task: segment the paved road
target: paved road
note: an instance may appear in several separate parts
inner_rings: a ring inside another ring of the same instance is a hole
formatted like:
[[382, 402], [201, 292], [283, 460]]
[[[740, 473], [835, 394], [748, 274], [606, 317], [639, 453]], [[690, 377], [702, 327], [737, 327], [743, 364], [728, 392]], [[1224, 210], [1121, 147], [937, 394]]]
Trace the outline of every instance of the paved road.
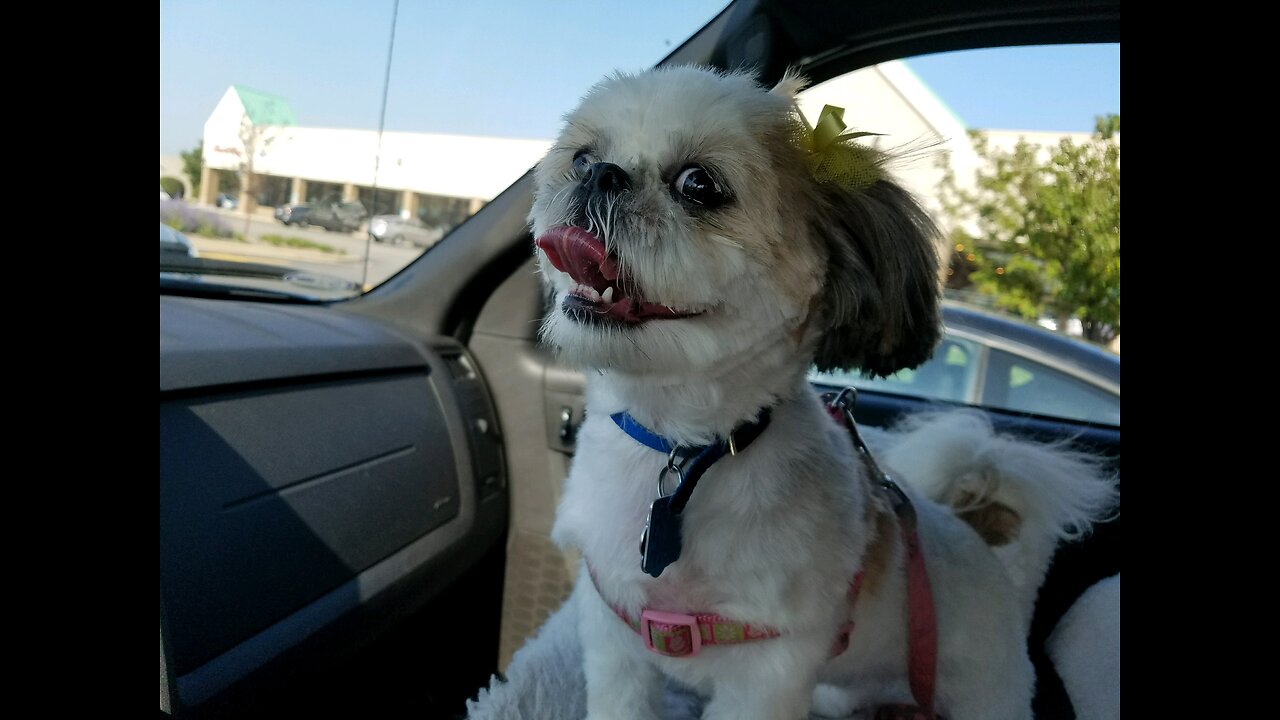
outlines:
[[[420, 248], [391, 246], [370, 241], [365, 234], [330, 232], [314, 227], [285, 226], [269, 218], [254, 217], [249, 220], [248, 243], [209, 239], [191, 235], [191, 239], [203, 256], [285, 265], [315, 273], [332, 276], [370, 287], [376, 286], [415, 259], [424, 251]], [[275, 235], [300, 238], [337, 248], [341, 253], [325, 253], [317, 250], [273, 246], [261, 242], [262, 235]], [[244, 233], [245, 216], [231, 211], [199, 208], [220, 215], [234, 231]], [[369, 260], [366, 279], [365, 258], [367, 251]]]

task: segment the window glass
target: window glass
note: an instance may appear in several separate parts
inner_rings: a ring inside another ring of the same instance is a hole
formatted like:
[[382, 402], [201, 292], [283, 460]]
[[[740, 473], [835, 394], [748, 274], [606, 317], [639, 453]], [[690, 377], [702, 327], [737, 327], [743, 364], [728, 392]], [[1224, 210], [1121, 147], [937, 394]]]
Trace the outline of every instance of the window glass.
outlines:
[[[397, 273], [529, 170], [547, 150], [563, 116], [592, 85], [611, 72], [649, 69], [725, 8], [728, 0], [679, 0], [622, 4], [575, 0], [551, 3], [278, 2], [162, 0], [160, 7], [160, 138], [162, 186], [175, 191], [161, 201], [161, 222], [185, 234], [206, 260], [179, 261], [162, 253], [162, 292], [168, 280], [233, 286], [243, 273], [276, 267], [281, 292], [290, 293], [289, 277], [332, 278], [345, 284], [322, 299], [351, 297]], [[398, 218], [426, 224], [414, 237], [374, 232], [376, 220]]]
[[[840, 107], [848, 130], [869, 134], [855, 141], [887, 152], [887, 171], [920, 200], [941, 229], [938, 247], [946, 310], [991, 313], [970, 336], [980, 345], [1023, 344], [1077, 366], [1078, 356], [1103, 350], [1103, 357], [1085, 363], [1099, 382], [1082, 382], [1026, 366], [1009, 367], [999, 396], [974, 397], [976, 365], [953, 335], [924, 366], [881, 381], [861, 380], [856, 368], [814, 377], [817, 382], [846, 383], [939, 399], [980, 402], [1041, 414], [1118, 423], [1119, 396], [1096, 388], [1118, 383], [1120, 317], [1119, 244], [1119, 44], [999, 48], [939, 54], [883, 63], [834, 78], [807, 89], [799, 99], [800, 110], [813, 125], [828, 106]], [[1063, 340], [1063, 336], [1094, 346], [1085, 350]]]
[[957, 337], [947, 337], [942, 342], [931, 359], [916, 369], [906, 369], [886, 378], [865, 378], [855, 372], [814, 373], [811, 377], [814, 382], [833, 385], [849, 385], [924, 398], [958, 402], [970, 402], [976, 378], [979, 347], [976, 343]]
[[1120, 425], [1120, 401], [1119, 397], [1062, 372], [1000, 350], [992, 350], [984, 383], [983, 403], [992, 407], [1114, 425]]

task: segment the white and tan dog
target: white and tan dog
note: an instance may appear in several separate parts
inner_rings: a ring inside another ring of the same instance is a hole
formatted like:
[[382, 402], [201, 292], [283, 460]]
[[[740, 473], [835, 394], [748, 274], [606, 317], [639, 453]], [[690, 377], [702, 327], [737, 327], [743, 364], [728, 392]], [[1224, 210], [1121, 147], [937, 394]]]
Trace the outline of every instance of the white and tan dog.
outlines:
[[[542, 335], [567, 361], [589, 370], [585, 421], [552, 536], [559, 544], [581, 551], [584, 565], [572, 601], [578, 604], [591, 718], [657, 718], [665, 675], [710, 697], [703, 717], [727, 720], [869, 713], [887, 704], [915, 702], [908, 681], [906, 554], [897, 516], [844, 430], [831, 421], [805, 376], [812, 364], [886, 374], [928, 359], [940, 332], [934, 227], [915, 201], [880, 170], [879, 157], [860, 150], [876, 175], [869, 181], [823, 180], [794, 106], [802, 81], [790, 75], [769, 91], [750, 76], [679, 67], [608, 78], [587, 95], [536, 172], [536, 196], [530, 218], [546, 286], [555, 299]], [[950, 720], [1029, 718], [1034, 679], [1025, 644], [1032, 606], [1056, 541], [1088, 527], [1113, 498], [1110, 487], [1079, 454], [995, 436], [980, 415], [962, 414], [923, 419], [890, 440], [882, 460], [913, 500], [937, 618], [936, 710]], [[711, 464], [679, 518], [683, 540], [678, 559], [655, 577], [642, 571], [638, 542], [668, 456], [639, 442], [610, 416], [623, 412], [652, 434], [686, 448], [723, 442], [766, 411], [771, 421], [751, 444]], [[716, 614], [731, 625], [708, 632], [697, 655], [649, 650], [635, 627], [644, 613]], [[712, 635], [742, 633], [744, 626], [765, 632], [767, 638], [711, 643]], [[832, 657], [834, 641], [853, 621], [848, 647]]]

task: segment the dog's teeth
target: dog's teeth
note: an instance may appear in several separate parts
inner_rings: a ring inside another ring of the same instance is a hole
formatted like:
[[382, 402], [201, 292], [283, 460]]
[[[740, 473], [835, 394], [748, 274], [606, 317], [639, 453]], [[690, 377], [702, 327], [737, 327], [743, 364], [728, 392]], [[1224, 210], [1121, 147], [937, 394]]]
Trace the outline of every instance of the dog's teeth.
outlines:
[[610, 285], [604, 292], [601, 296], [604, 302], [612, 302], [614, 292], [614, 288]]

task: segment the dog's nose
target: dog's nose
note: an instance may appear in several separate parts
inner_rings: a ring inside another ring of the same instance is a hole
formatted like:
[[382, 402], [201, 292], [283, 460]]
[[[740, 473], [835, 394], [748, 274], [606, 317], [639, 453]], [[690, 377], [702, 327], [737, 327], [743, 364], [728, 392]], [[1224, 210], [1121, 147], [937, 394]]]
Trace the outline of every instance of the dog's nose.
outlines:
[[597, 162], [590, 166], [584, 176], [582, 182], [583, 187], [593, 193], [620, 193], [630, 189], [630, 181], [629, 177], [622, 168], [613, 163]]

